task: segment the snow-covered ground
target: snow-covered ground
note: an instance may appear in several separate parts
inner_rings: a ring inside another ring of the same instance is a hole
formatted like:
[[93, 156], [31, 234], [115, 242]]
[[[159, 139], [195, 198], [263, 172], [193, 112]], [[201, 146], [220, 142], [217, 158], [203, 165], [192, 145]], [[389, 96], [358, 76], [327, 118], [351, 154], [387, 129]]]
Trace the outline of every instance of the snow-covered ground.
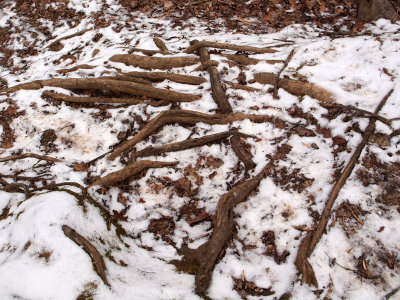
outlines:
[[[389, 144], [384, 146], [370, 142], [364, 150], [358, 164], [336, 200], [328, 228], [310, 258], [319, 286], [302, 285], [294, 263], [299, 245], [305, 233], [297, 228], [313, 226], [313, 215], [321, 213], [333, 184], [335, 172], [346, 164], [363, 136], [353, 128], [365, 129], [370, 119], [339, 114], [336, 118], [327, 118], [328, 111], [308, 95], [300, 98], [280, 89], [278, 101], [272, 98], [271, 86], [250, 82], [256, 72], [279, 72], [283, 64], [268, 64], [264, 61], [244, 67], [229, 65], [225, 57], [213, 53], [210, 58], [219, 62], [218, 69], [223, 80], [234, 82], [242, 71], [251, 87], [261, 88], [261, 93], [226, 88], [234, 112], [268, 114], [284, 120], [289, 126], [280, 129], [269, 123], [255, 124], [247, 120], [227, 125], [209, 125], [201, 123], [191, 126], [167, 125], [154, 135], [136, 145], [136, 150], [225, 131], [236, 126], [243, 133], [255, 135], [257, 139], [247, 138], [256, 167], [249, 175], [255, 175], [269, 162], [269, 158], [280, 145], [289, 144], [292, 148], [286, 159], [275, 163], [276, 174], [263, 180], [254, 194], [235, 208], [235, 237], [214, 269], [208, 296], [213, 299], [241, 299], [234, 287], [234, 279], [243, 279], [274, 292], [272, 296], [255, 296], [247, 295], [248, 299], [274, 299], [289, 293], [296, 299], [380, 299], [400, 284], [400, 264], [398, 258], [400, 247], [400, 217], [397, 208], [375, 200], [385, 191], [380, 184], [363, 185], [357, 173], [365, 169], [361, 162], [363, 157], [374, 154], [382, 165], [399, 164], [400, 135], [392, 136]], [[244, 176], [243, 169], [228, 143], [220, 143], [143, 159], [179, 162], [176, 168], [150, 169], [125, 191], [116, 187], [105, 189], [94, 187], [89, 189], [90, 195], [112, 213], [123, 211], [126, 220], [119, 222], [131, 236], [119, 239], [113, 226], [109, 230], [99, 210], [88, 203], [83, 204], [69, 191], [39, 191], [26, 200], [24, 194], [0, 191], [0, 299], [7, 299], [102, 299], [196, 299], [194, 276], [178, 272], [169, 261], [181, 259], [176, 249], [186, 244], [195, 249], [206, 241], [213, 230], [209, 219], [191, 227], [181, 212], [183, 206], [193, 203], [210, 215], [215, 214], [218, 199]], [[10, 42], [3, 46], [14, 52], [28, 44], [43, 45], [37, 53], [23, 58], [12, 56], [14, 69], [0, 65], [0, 77], [11, 87], [20, 83], [57, 77], [96, 77], [141, 69], [108, 61], [112, 55], [128, 53], [132, 47], [157, 50], [153, 37], [161, 38], [174, 56], [181, 56], [191, 40], [205, 40], [261, 47], [283, 44], [282, 40], [291, 41], [272, 54], [252, 54], [248, 56], [262, 60], [285, 59], [294, 48], [295, 54], [281, 76], [305, 79], [333, 93], [336, 102], [373, 112], [388, 90], [395, 89], [379, 114], [387, 119], [400, 118], [400, 24], [382, 20], [365, 27], [364, 34], [334, 39], [321, 34], [319, 29], [309, 25], [293, 25], [275, 33], [258, 35], [224, 32], [210, 33], [206, 25], [191, 18], [194, 28], [174, 27], [167, 21], [138, 14], [135, 22], [124, 18], [123, 9], [109, 1], [109, 15], [114, 17], [114, 24], [98, 30], [94, 25], [90, 15], [100, 7], [93, 1], [69, 1], [71, 8], [84, 10], [87, 16], [77, 27], [71, 28], [65, 23], [57, 26], [44, 22], [53, 36], [52, 40], [30, 28], [10, 33]], [[108, 151], [118, 140], [118, 134], [129, 130], [138, 131], [144, 123], [171, 106], [155, 107], [142, 104], [105, 109], [106, 115], [97, 107], [88, 108], [52, 102], [42, 97], [43, 90], [71, 93], [59, 88], [45, 87], [39, 90], [26, 90], [0, 95], [0, 111], [17, 113], [9, 124], [16, 139], [9, 148], [0, 148], [0, 156], [5, 157], [21, 151], [44, 154], [43, 132], [55, 129], [54, 150], [46, 154], [62, 161], [51, 165], [33, 158], [0, 162], [0, 177], [10, 183], [17, 180], [9, 175], [35, 177], [41, 174], [47, 183], [76, 182], [87, 187], [86, 176], [103, 176], [124, 167], [120, 161], [99, 160], [86, 171], [74, 170], [74, 164], [89, 161]], [[207, 71], [193, 71], [196, 66], [173, 69], [175, 73], [195, 75], [208, 79], [200, 87], [164, 81], [153, 86], [202, 95], [201, 100], [180, 104], [180, 108], [215, 114], [217, 106], [212, 97]], [[68, 225], [90, 241], [104, 258], [111, 287], [106, 286], [97, 274], [87, 253], [63, 234], [62, 225]], [[344, 201], [368, 213], [356, 215], [352, 230], [334, 219]], [[175, 226], [165, 240], [149, 229], [152, 220], [167, 218]], [[274, 231], [276, 252], [288, 251], [288, 257], [281, 263], [268, 254], [264, 234]], [[192, 194], [177, 195], [174, 185], [162, 183], [166, 180], [174, 182], [183, 177], [190, 179]], [[61, 41], [64, 47], [56, 52], [46, 48], [53, 40], [90, 28], [85, 34]], [[18, 28], [20, 19], [11, 10], [0, 13], [0, 27], [12, 23]], [[391, 122], [392, 127], [378, 121], [376, 132], [390, 136], [400, 125], [400, 120]], [[363, 256], [374, 279], [367, 279], [356, 272], [359, 258]], [[92, 65], [93, 69], [80, 69], [60, 76], [57, 70], [82, 64]], [[294, 132], [299, 125], [315, 133], [308, 136]], [[293, 111], [311, 115], [318, 124], [302, 117]], [[184, 171], [197, 165], [196, 177]], [[336, 144], [333, 137], [343, 138], [346, 146]], [[387, 252], [393, 259], [393, 269], [387, 265]], [[0, 130], [3, 142], [5, 129], [3, 125]], [[330, 131], [329, 135], [322, 134], [320, 128]], [[64, 188], [79, 192], [74, 186]], [[393, 192], [400, 195], [398, 185]], [[119, 24], [122, 30], [112, 30]]]

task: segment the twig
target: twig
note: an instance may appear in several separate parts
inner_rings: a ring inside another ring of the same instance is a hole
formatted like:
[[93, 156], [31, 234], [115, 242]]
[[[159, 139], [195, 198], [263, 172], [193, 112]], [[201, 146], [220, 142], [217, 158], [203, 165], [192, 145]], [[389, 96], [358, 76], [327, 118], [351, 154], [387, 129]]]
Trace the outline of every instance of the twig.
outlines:
[[103, 258], [95, 247], [85, 238], [70, 227], [64, 224], [62, 227], [64, 234], [79, 246], [83, 248], [87, 252], [91, 258], [96, 271], [105, 284], [110, 287], [110, 284], [107, 279], [106, 273], [107, 269]]
[[[364, 132], [362, 141], [358, 145], [346, 166], [334, 186], [333, 186], [319, 221], [314, 230], [310, 232], [305, 236], [300, 245], [295, 262], [297, 269], [303, 276], [301, 282], [317, 286], [317, 281], [312, 267], [307, 258], [311, 255], [316, 245], [319, 241], [326, 227], [330, 214], [333, 205], [342, 188], [345, 184], [347, 179], [351, 174], [354, 168], [357, 163], [363, 149], [375, 129], [376, 118], [372, 117], [367, 127]], [[375, 111], [377, 115], [387, 101], [393, 91], [393, 89], [386, 94], [386, 95], [381, 101]]]
[[284, 64], [276, 76], [276, 80], [274, 86], [273, 94], [273, 98], [276, 99], [278, 98], [278, 89], [280, 78], [281, 75], [283, 71], [284, 71], [291, 60], [293, 58], [295, 51], [293, 48], [292, 50], [284, 62]]
[[392, 290], [392, 291], [385, 295], [385, 298], [386, 300], [389, 299], [394, 295], [400, 290], [400, 286], [397, 287]]
[[86, 30], [79, 31], [73, 34], [62, 37], [54, 41], [46, 47], [49, 48], [51, 48], [52, 47], [58, 43], [63, 40], [69, 39], [83, 34], [87, 32], [93, 30], [91, 29], [84, 29]]
[[229, 81], [224, 81], [224, 83], [225, 83], [236, 89], [238, 89], [245, 90], [250, 92], [257, 91], [263, 91], [260, 89], [244, 85], [239, 84]]
[[388, 119], [381, 116], [375, 113], [367, 111], [368, 110], [361, 109], [351, 105], [344, 105], [337, 103], [322, 103], [321, 101], [320, 105], [325, 108], [338, 108], [344, 110], [353, 111], [361, 115], [362, 116], [369, 117], [367, 118], [373, 117], [385, 124], [391, 127], [391, 121], [394, 119]]
[[49, 161], [54, 163], [57, 162], [61, 162], [61, 160], [59, 159], [53, 158], [48, 156], [31, 153], [23, 153], [25, 154], [14, 155], [6, 157], [0, 158], [0, 162], [6, 162], [6, 161], [22, 159], [29, 158], [36, 158], [36, 159]]

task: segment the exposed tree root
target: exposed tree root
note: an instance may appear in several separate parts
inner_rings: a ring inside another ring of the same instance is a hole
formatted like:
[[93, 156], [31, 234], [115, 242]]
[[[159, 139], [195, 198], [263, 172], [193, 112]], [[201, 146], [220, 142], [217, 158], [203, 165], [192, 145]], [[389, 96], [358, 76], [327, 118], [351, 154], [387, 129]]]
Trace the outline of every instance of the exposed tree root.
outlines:
[[243, 46], [225, 43], [212, 42], [206, 41], [194, 41], [184, 52], [188, 54], [193, 53], [199, 49], [203, 47], [209, 47], [221, 49], [225, 49], [244, 52], [263, 53], [274, 53], [278, 51], [270, 48], [262, 48], [247, 46]]
[[31, 194], [31, 193], [28, 186], [26, 184], [20, 183], [8, 183], [2, 180], [1, 182], [4, 186], [1, 190], [7, 192], [11, 192], [24, 193], [25, 195], [25, 199], [26, 199], [30, 198]]
[[164, 106], [170, 104], [170, 102], [164, 101], [151, 101], [141, 100], [134, 98], [113, 98], [91, 97], [84, 97], [70, 96], [58, 93], [48, 91], [44, 91], [43, 94], [45, 96], [52, 98], [52, 99], [66, 102], [79, 103], [90, 103], [113, 104], [144, 104], [153, 106], [157, 107], [160, 106]]
[[[296, 257], [295, 264], [298, 270], [302, 275], [302, 282], [311, 285], [319, 286], [312, 268], [307, 258], [311, 255], [316, 245], [319, 241], [325, 229], [330, 216], [330, 213], [334, 203], [341, 189], [345, 184], [347, 179], [351, 174], [354, 168], [357, 163], [363, 149], [375, 129], [376, 120], [373, 116], [364, 132], [362, 141], [358, 145], [346, 166], [334, 186], [333, 186], [319, 221], [314, 230], [310, 231], [304, 238], [301, 243]], [[374, 114], [378, 114], [381, 109], [394, 90], [391, 90], [381, 101]]]
[[195, 76], [176, 74], [167, 72], [130, 72], [125, 74], [131, 77], [133, 77], [142, 78], [153, 81], [162, 81], [167, 79], [168, 80], [180, 83], [195, 85], [199, 85], [205, 82], [207, 80], [203, 78]]
[[81, 64], [83, 65], [78, 65], [71, 68], [69, 68], [57, 70], [57, 72], [61, 74], [65, 74], [71, 72], [81, 69], [94, 69], [95, 67], [96, 66], [92, 66], [85, 64]]
[[96, 271], [100, 277], [107, 286], [110, 286], [110, 283], [108, 282], [106, 273], [107, 271], [104, 260], [96, 248], [85, 238], [70, 227], [64, 224], [62, 227], [64, 234], [79, 246], [83, 248], [87, 252], [91, 258]]
[[245, 90], [250, 92], [257, 91], [263, 91], [260, 89], [256, 88], [244, 85], [243, 85], [236, 83], [228, 81], [225, 81], [223, 82], [236, 89], [238, 89]]
[[171, 166], [175, 166], [178, 162], [164, 162], [154, 161], [142, 160], [144, 161], [139, 161], [132, 164], [120, 170], [111, 173], [97, 180], [87, 187], [89, 188], [96, 185], [107, 186], [111, 186], [130, 177], [138, 174], [144, 170], [150, 168], [161, 168]]
[[108, 160], [112, 160], [125, 151], [131, 148], [139, 142], [148, 137], [160, 128], [166, 124], [180, 123], [181, 124], [189, 124], [194, 125], [200, 122], [212, 125], [217, 124], [228, 124], [237, 121], [241, 121], [247, 119], [256, 123], [269, 122], [277, 124], [281, 126], [286, 123], [282, 120], [268, 115], [258, 115], [244, 114], [239, 112], [230, 114], [207, 114], [194, 111], [176, 109], [178, 110], [171, 110], [163, 111], [150, 121], [131, 139], [127, 141], [115, 149], [108, 158]]
[[233, 219], [233, 210], [236, 205], [246, 200], [249, 194], [257, 188], [261, 180], [269, 174], [274, 165], [275, 160], [284, 158], [291, 150], [291, 146], [285, 145], [278, 148], [271, 160], [256, 176], [250, 179], [243, 180], [228, 192], [223, 195], [218, 201], [216, 217], [214, 228], [209, 240], [196, 249], [190, 249], [185, 245], [180, 251], [183, 256], [182, 260], [173, 262], [178, 269], [190, 273], [195, 274], [196, 292], [200, 295], [205, 295], [211, 280], [211, 275], [221, 251], [225, 248], [227, 243], [232, 238], [234, 224]]
[[44, 160], [55, 163], [56, 162], [62, 162], [60, 161], [62, 160], [51, 157], [43, 155], [40, 155], [32, 153], [23, 153], [25, 154], [14, 155], [6, 157], [0, 158], [0, 162], [6, 162], [6, 161], [22, 159], [29, 158], [35, 158], [40, 160]]
[[[208, 66], [207, 70], [210, 76], [211, 85], [213, 98], [217, 104], [221, 112], [227, 114], [233, 111], [231, 106], [226, 96], [224, 88], [222, 86], [221, 80], [218, 71], [217, 67], [213, 66]], [[245, 142], [240, 140], [239, 136], [233, 136], [231, 139], [231, 144], [233, 149], [239, 160], [243, 162], [247, 170], [253, 169], [255, 166], [250, 153], [247, 149], [250, 148]], [[202, 63], [205, 64], [210, 61], [210, 55], [205, 47], [199, 47], [198, 50]]]
[[124, 63], [124, 64], [142, 68], [145, 69], [169, 69], [179, 67], [183, 67], [196, 64], [200, 61], [196, 58], [192, 57], [152, 57], [142, 56], [130, 54], [131, 55], [115, 55], [110, 58], [110, 61]]
[[220, 141], [231, 136], [236, 135], [246, 137], [250, 136], [243, 134], [236, 131], [226, 131], [220, 133], [209, 135], [194, 139], [190, 139], [179, 142], [164, 145], [160, 147], [156, 147], [150, 146], [142, 150], [132, 153], [132, 158], [135, 159], [139, 157], [154, 156], [159, 155], [166, 152], [172, 152], [179, 151], [196, 147], [202, 146], [206, 144]]
[[294, 48], [290, 53], [287, 58], [284, 62], [284, 64], [278, 73], [276, 77], [275, 83], [274, 84], [273, 97], [274, 99], [278, 99], [278, 88], [280, 80], [280, 77], [282, 73], [286, 68], [292, 58], [293, 58], [294, 54]]
[[153, 40], [156, 45], [162, 52], [167, 52], [165, 53], [169, 52], [169, 51], [165, 44], [161, 39], [157, 38], [153, 38]]
[[[278, 87], [284, 89], [290, 93], [294, 95], [301, 96], [308, 95], [313, 98], [319, 101], [329, 103], [333, 102], [334, 99], [333, 94], [324, 89], [313, 84], [305, 81], [296, 80], [287, 78], [281, 78], [278, 83]], [[254, 79], [259, 83], [266, 84], [275, 85], [276, 81], [276, 75], [272, 73], [258, 73], [254, 75]]]
[[39, 89], [45, 86], [59, 87], [71, 90], [81, 89], [82, 90], [110, 90], [118, 93], [119, 92], [140, 96], [146, 96], [151, 98], [175, 102], [188, 102], [200, 99], [200, 97], [196, 95], [186, 94], [164, 89], [161, 89], [146, 85], [137, 83], [111, 79], [107, 78], [70, 78], [58, 79], [40, 80], [18, 85], [4, 90], [0, 90], [0, 93], [5, 92], [9, 93], [24, 89], [31, 90]]

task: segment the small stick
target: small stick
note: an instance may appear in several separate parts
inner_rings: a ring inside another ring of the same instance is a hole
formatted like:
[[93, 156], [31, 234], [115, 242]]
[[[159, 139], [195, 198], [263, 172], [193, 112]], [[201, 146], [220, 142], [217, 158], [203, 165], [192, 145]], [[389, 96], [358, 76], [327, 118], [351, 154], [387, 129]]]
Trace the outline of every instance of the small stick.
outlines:
[[49, 48], [53, 47], [56, 44], [63, 40], [69, 39], [83, 34], [87, 32], [93, 30], [91, 29], [84, 29], [86, 30], [79, 31], [73, 34], [62, 37], [54, 41], [46, 47]]
[[[367, 127], [364, 132], [362, 140], [358, 145], [346, 166], [335, 184], [332, 188], [325, 206], [319, 221], [314, 230], [310, 232], [305, 236], [300, 245], [295, 262], [296, 267], [303, 276], [302, 281], [304, 283], [311, 284], [317, 286], [317, 281], [311, 265], [308, 261], [307, 257], [309, 257], [312, 253], [320, 239], [327, 225], [332, 207], [347, 179], [351, 174], [354, 168], [357, 163], [363, 149], [375, 129], [376, 119], [372, 117]], [[377, 115], [387, 101], [393, 91], [393, 89], [386, 94], [386, 95], [381, 101], [375, 111]]]
[[14, 155], [6, 157], [0, 158], [0, 162], [6, 162], [6, 161], [22, 159], [29, 158], [36, 158], [36, 159], [49, 161], [54, 163], [57, 162], [61, 162], [61, 160], [59, 159], [53, 158], [48, 156], [40, 155], [32, 153], [23, 153], [25, 154]]
[[293, 48], [292, 50], [284, 62], [284, 64], [281, 69], [276, 76], [276, 80], [274, 85], [273, 96], [274, 99], [278, 99], [278, 89], [280, 77], [282, 72], [284, 71], [291, 60], [293, 58], [295, 51]]
[[387, 300], [389, 299], [394, 295], [400, 290], [400, 286], [397, 286], [399, 287], [393, 289], [392, 291], [385, 295], [385, 299]]
[[81, 64], [83, 65], [78, 65], [71, 68], [68, 68], [57, 70], [57, 72], [63, 74], [75, 71], [81, 69], [94, 69], [95, 67], [96, 66], [92, 66], [85, 64]]
[[106, 273], [107, 269], [103, 258], [95, 247], [88, 240], [78, 233], [73, 229], [67, 225], [63, 225], [62, 228], [64, 234], [79, 246], [83, 248], [88, 254], [91, 258], [95, 270], [106, 285], [110, 287], [110, 283], [108, 282]]
[[197, 41], [187, 48], [184, 52], [188, 54], [193, 53], [199, 49], [203, 47], [209, 47], [221, 49], [226, 49], [230, 50], [246, 52], [263, 53], [274, 53], [278, 51], [273, 49], [266, 47], [268, 48], [261, 48], [249, 46], [241, 46], [233, 44], [223, 43], [205, 41], [201, 41], [199, 42]]
[[321, 103], [319, 104], [325, 108], [334, 108], [332, 107], [339, 108], [345, 110], [350, 110], [358, 113], [368, 118], [373, 117], [385, 124], [391, 127], [391, 123], [392, 119], [390, 119], [390, 120], [372, 112], [366, 111], [368, 110], [361, 109], [351, 105], [345, 105], [337, 103]]

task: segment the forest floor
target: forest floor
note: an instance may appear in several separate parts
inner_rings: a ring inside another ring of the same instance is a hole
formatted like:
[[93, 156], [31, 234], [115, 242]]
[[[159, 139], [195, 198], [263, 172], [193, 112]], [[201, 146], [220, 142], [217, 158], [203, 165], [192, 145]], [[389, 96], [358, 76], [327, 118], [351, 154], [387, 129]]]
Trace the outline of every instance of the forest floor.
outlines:
[[400, 23], [382, 19], [370, 24], [356, 23], [354, 1], [301, 1], [153, 1], [63, 0], [57, 1], [21, 0], [0, 2], [0, 299], [398, 299], [400, 292], [400, 125]]

